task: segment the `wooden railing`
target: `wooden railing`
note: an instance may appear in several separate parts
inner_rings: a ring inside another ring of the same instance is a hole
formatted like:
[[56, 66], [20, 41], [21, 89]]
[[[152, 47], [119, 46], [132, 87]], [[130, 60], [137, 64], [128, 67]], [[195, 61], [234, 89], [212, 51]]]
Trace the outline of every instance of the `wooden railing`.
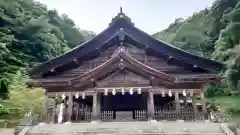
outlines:
[[[92, 119], [92, 111], [87, 109], [88, 110], [81, 110], [77, 113], [73, 114], [74, 118], [71, 120], [76, 121], [91, 121]], [[66, 115], [67, 117], [67, 114]]]
[[[200, 120], [204, 120], [204, 115], [202, 112], [196, 113], [198, 114], [195, 113], [191, 110], [182, 110], [178, 112], [175, 110], [171, 110], [157, 109], [159, 110], [155, 110], [154, 115], [156, 120], [185, 120], [189, 121]], [[80, 112], [77, 114], [73, 114], [72, 121], [75, 122], [73, 121], [79, 122], [84, 121], [88, 122], [92, 120], [92, 113], [89, 109], [89, 111], [84, 111]], [[54, 119], [53, 116], [52, 112], [48, 112], [48, 113], [40, 115], [37, 115], [37, 118], [39, 122], [50, 123], [57, 123], [58, 116], [56, 114]], [[147, 110], [137, 110], [128, 117], [134, 120], [141, 121], [148, 120], [148, 117]], [[100, 114], [100, 120], [105, 121], [112, 121], [116, 120], [116, 112], [112, 111], [101, 111]], [[31, 120], [32, 116], [29, 116], [27, 122]], [[65, 117], [68, 115], [66, 114], [63, 116]], [[26, 125], [26, 121], [25, 124], [22, 124], [23, 126]]]
[[155, 119], [158, 120], [186, 120], [190, 121], [195, 120], [204, 120], [204, 114], [205, 113], [201, 112], [196, 113], [191, 110], [189, 110], [181, 109], [179, 112], [175, 110], [157, 109], [159, 110], [155, 110]]
[[147, 120], [148, 116], [147, 118], [147, 110], [139, 110], [135, 111], [135, 119], [138, 120]]
[[112, 121], [114, 118], [114, 111], [101, 111], [100, 116], [101, 120], [104, 121]]

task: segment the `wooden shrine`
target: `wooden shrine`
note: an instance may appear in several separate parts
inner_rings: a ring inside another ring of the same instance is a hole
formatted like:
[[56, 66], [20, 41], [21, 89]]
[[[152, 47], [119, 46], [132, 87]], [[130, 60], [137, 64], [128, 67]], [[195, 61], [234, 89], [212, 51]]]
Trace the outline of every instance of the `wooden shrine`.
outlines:
[[[188, 120], [204, 119], [204, 115], [206, 111], [204, 96], [203, 86], [208, 83], [214, 83], [221, 80], [221, 77], [217, 75], [221, 69], [222, 64], [217, 62], [206, 59], [180, 49], [176, 47], [155, 39], [146, 33], [135, 27], [130, 18], [121, 11], [117, 16], [113, 18], [108, 28], [96, 36], [92, 39], [61, 55], [29, 70], [29, 74], [31, 78], [27, 84], [32, 87], [42, 87], [46, 90], [45, 95], [45, 114], [50, 116], [51, 122], [78, 121], [89, 121], [93, 120], [112, 121], [146, 120], [150, 119], [165, 120], [175, 120], [179, 119]], [[49, 99], [53, 99], [53, 106], [50, 106]]]

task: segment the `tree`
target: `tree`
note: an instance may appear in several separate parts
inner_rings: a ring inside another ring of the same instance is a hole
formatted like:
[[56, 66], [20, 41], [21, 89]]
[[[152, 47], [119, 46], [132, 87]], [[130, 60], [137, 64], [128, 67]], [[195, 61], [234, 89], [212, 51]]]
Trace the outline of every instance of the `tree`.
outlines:
[[13, 78], [17, 71], [21, 70], [23, 68], [29, 67], [35, 64], [43, 62], [53, 58], [63, 53], [81, 43], [84, 42], [84, 38], [76, 27], [74, 21], [69, 18], [65, 15], [60, 16], [56, 11], [52, 10], [47, 10], [46, 6], [38, 2], [31, 0], [0, 0], [0, 42], [0, 93], [8, 93], [8, 87], [11, 83]]
[[231, 12], [226, 15], [225, 15], [223, 19], [227, 20], [229, 22], [225, 29], [222, 30], [218, 40], [216, 43], [215, 47], [215, 51], [213, 54], [215, 60], [218, 60], [224, 62], [228, 65], [226, 72], [227, 78], [228, 76], [230, 86], [235, 89], [239, 89], [240, 83], [240, 76], [239, 78], [240, 72], [240, 56], [238, 52], [236, 54], [236, 50], [238, 50], [240, 41], [240, 33], [239, 35], [240, 27], [240, 1], [237, 5]]

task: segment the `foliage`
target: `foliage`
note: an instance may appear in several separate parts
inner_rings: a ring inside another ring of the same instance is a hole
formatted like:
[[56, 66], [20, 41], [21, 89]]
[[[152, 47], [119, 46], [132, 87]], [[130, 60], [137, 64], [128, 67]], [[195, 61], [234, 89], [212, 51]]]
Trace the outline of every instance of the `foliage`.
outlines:
[[8, 109], [1, 104], [0, 105], [0, 116], [5, 115], [9, 113]]
[[[39, 88], [33, 89], [27, 88], [27, 87], [25, 83], [27, 77], [22, 73], [20, 72], [16, 72], [18, 73], [14, 76], [12, 84], [9, 87], [9, 99], [3, 100], [2, 104], [9, 109], [20, 110], [22, 111], [15, 114], [19, 116], [14, 116], [20, 118], [30, 110], [34, 110], [34, 113], [41, 113], [43, 110], [43, 104], [44, 90]], [[14, 113], [13, 111], [12, 113]]]
[[213, 51], [213, 45], [208, 45], [210, 44], [208, 43], [212, 41], [208, 35], [209, 25], [212, 21], [211, 17], [208, 15], [210, 11], [206, 9], [199, 12], [200, 13], [195, 13], [194, 15], [190, 17], [185, 20], [181, 18], [180, 19], [176, 19], [174, 23], [173, 23], [166, 29], [159, 33], [154, 34], [153, 36], [160, 39], [165, 41], [171, 44], [173, 44], [185, 50], [204, 57], [209, 57], [209, 56]]
[[220, 83], [208, 85], [205, 86], [205, 96], [208, 97], [215, 97], [228, 96], [232, 95], [228, 88], [228, 87], [225, 82], [220, 82]]
[[0, 67], [0, 98], [6, 99], [9, 87], [16, 72], [25, 68], [30, 67], [41, 62], [46, 61], [55, 57], [63, 53], [81, 43], [85, 41], [84, 37], [76, 26], [74, 22], [66, 15], [60, 15], [54, 10], [47, 10], [46, 6], [38, 2], [31, 0], [0, 0]]
[[202, 11], [195, 13], [190, 17], [184, 20], [180, 19], [177, 20], [166, 29], [153, 35], [155, 37], [159, 39], [175, 45], [185, 50], [204, 57], [213, 59], [221, 62], [226, 64], [226, 68], [223, 69], [224, 76], [225, 74], [228, 80], [223, 83], [229, 84], [230, 87], [226, 88], [226, 86], [223, 87], [219, 85], [212, 86], [212, 88], [208, 87], [208, 91], [211, 96], [216, 95], [227, 90], [240, 89], [240, 56], [240, 48], [239, 44], [240, 34], [239, 35], [240, 27], [240, 15], [239, 0], [216, 0], [213, 4], [211, 8], [202, 10]]
[[225, 29], [222, 30], [220, 34], [219, 38], [216, 43], [215, 47], [215, 51], [213, 55], [215, 59], [226, 63], [228, 66], [227, 70], [225, 72], [228, 78], [230, 86], [234, 89], [239, 89], [240, 83], [240, 76], [239, 78], [240, 72], [240, 53], [237, 51], [239, 46], [240, 40], [240, 33], [239, 35], [240, 27], [240, 1], [235, 8], [232, 11], [225, 15], [223, 19], [229, 22]]
[[[240, 25], [240, 0], [216, 0], [210, 8], [202, 10], [202, 11], [195, 13], [190, 17], [186, 19], [178, 19], [173, 23], [166, 29], [153, 35], [156, 38], [177, 46], [185, 50], [198, 55], [221, 62], [226, 65], [222, 70], [221, 75], [227, 79], [218, 84], [209, 85], [205, 86], [205, 93], [208, 98], [219, 97], [217, 98], [222, 99], [221, 97], [231, 96], [224, 104], [229, 102], [226, 109], [227, 110], [233, 113], [238, 113], [240, 106], [240, 101], [232, 97], [232, 90], [240, 90]], [[214, 101], [209, 103], [213, 106], [217, 104]]]

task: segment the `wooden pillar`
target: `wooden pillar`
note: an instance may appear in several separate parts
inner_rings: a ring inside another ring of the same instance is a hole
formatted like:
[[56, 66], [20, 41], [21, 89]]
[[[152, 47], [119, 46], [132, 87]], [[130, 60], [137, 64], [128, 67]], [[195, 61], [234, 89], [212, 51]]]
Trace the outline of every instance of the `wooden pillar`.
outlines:
[[96, 91], [93, 95], [93, 102], [92, 111], [93, 109], [92, 114], [92, 120], [99, 120], [100, 118], [100, 94], [97, 92]]
[[184, 100], [184, 105], [185, 109], [187, 109], [188, 101], [187, 103], [188, 98], [188, 94], [185, 95], [187, 96], [183, 96]]
[[71, 93], [69, 93], [68, 96], [68, 116], [67, 121], [69, 121], [70, 122], [72, 117], [73, 103], [73, 97]]
[[55, 123], [56, 121], [56, 109], [57, 105], [56, 107], [56, 101], [54, 97], [53, 100], [53, 105], [52, 112], [51, 123]]
[[201, 91], [200, 95], [202, 107], [202, 110], [205, 114], [206, 110], [206, 105], [205, 100], [204, 93], [205, 92]]
[[48, 105], [48, 96], [46, 91], [45, 90], [44, 97], [44, 114], [47, 115]]
[[151, 90], [150, 92], [149, 90], [148, 95], [147, 101], [148, 105], [147, 107], [148, 109], [148, 119], [150, 119], [150, 120], [154, 118], [154, 96]]
[[101, 100], [101, 95], [98, 91], [97, 96], [97, 118], [100, 119], [101, 108], [101, 104], [99, 103], [101, 103], [100, 98]]
[[175, 94], [175, 103], [176, 111], [179, 112], [180, 112], [180, 106], [179, 93], [177, 92], [173, 93]]
[[197, 110], [196, 101], [197, 101], [196, 97], [196, 93], [193, 93], [192, 99], [192, 103], [194, 112], [195, 113], [197, 114]]
[[75, 119], [78, 120], [79, 120], [79, 102], [76, 102], [76, 115]]

